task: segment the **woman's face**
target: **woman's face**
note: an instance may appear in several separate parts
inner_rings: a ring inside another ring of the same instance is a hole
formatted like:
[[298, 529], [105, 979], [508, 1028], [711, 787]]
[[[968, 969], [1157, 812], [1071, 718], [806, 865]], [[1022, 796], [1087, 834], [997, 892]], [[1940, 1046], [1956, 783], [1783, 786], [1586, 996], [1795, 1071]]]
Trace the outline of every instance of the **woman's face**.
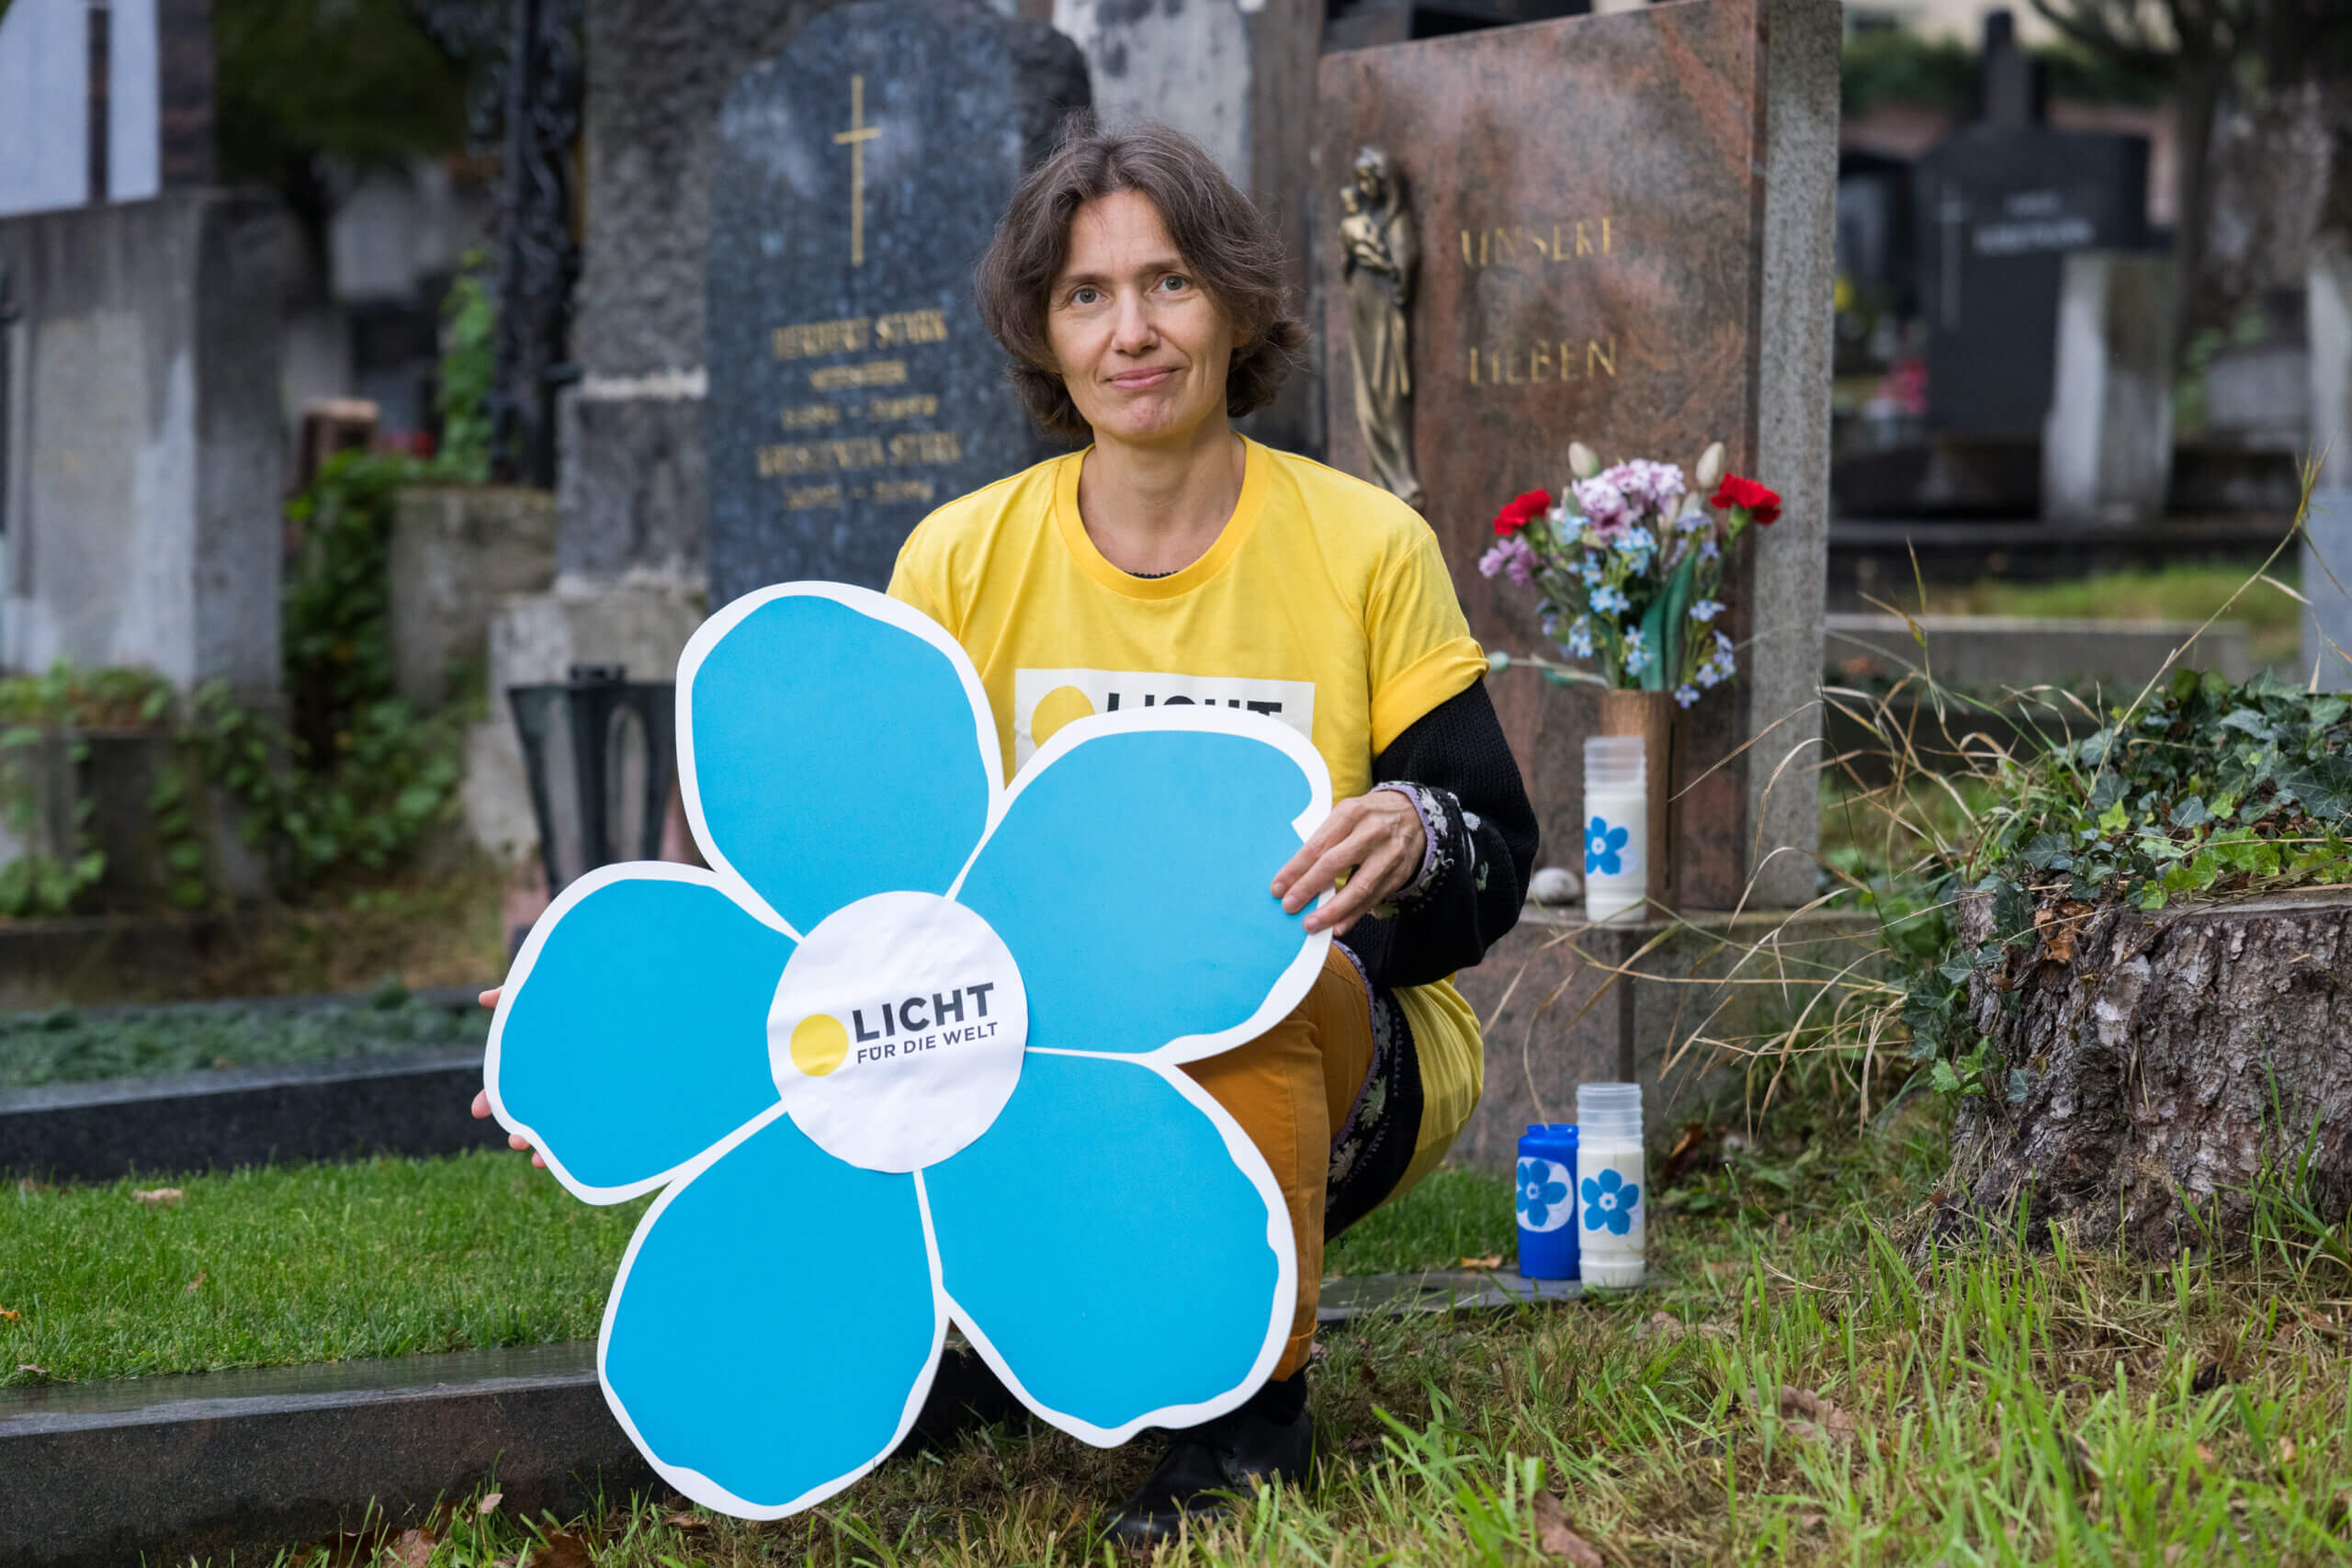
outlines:
[[1048, 340], [1073, 404], [1099, 438], [1141, 441], [1181, 440], [1224, 413], [1234, 333], [1223, 312], [1189, 274], [1153, 202], [1139, 191], [1125, 189], [1087, 203], [1074, 215], [1068, 257], [1053, 289], [1047, 318]]

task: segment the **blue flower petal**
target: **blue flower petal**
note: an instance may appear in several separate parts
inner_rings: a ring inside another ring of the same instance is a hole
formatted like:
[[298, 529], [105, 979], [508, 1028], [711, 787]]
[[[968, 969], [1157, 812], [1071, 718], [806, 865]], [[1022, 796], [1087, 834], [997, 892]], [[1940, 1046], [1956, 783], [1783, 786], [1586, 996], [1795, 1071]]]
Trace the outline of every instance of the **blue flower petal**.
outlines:
[[999, 777], [999, 750], [984, 698], [968, 661], [940, 629], [910, 608], [864, 590], [809, 584], [763, 590], [722, 610], [691, 638], [680, 666], [680, 773], [689, 818], [712, 866], [731, 869], [795, 930], [804, 934], [834, 911], [875, 892], [945, 892], [967, 861], [981, 834]]
[[1254, 736], [1204, 728], [1119, 728], [1104, 718], [1066, 750], [1049, 745], [1029, 766], [962, 886], [958, 899], [986, 919], [1012, 952], [1028, 994], [1031, 1047], [1136, 1055], [1184, 1041], [1171, 1060], [1211, 1055], [1252, 1037], [1302, 998], [1318, 969], [1328, 940], [1305, 934], [1302, 913], [1287, 915], [1268, 886], [1302, 842], [1292, 822], [1329, 793], [1319, 775], [1310, 778], [1295, 752]]
[[699, 1503], [743, 1517], [775, 1517], [808, 1506], [851, 1483], [891, 1451], [911, 1426], [935, 1370], [946, 1322], [933, 1278], [913, 1179], [850, 1167], [821, 1151], [782, 1115], [662, 1198], [642, 1221], [614, 1289], [600, 1350], [600, 1371], [609, 1398], [665, 1480]]
[[1214, 1121], [1205, 1091], [1138, 1064], [1029, 1053], [1015, 1094], [989, 1133], [951, 1158], [922, 1172], [944, 1281], [956, 1318], [1009, 1386], [1046, 1419], [1097, 1445], [1121, 1442], [1145, 1425], [1184, 1427], [1228, 1408], [1272, 1370], [1286, 1340], [1295, 1310], [1295, 1269], [1285, 1207], [1261, 1158], [1230, 1121]]
[[502, 1122], [533, 1139], [568, 1188], [590, 1201], [616, 1201], [649, 1190], [776, 1102], [766, 1037], [767, 1009], [794, 942], [729, 898], [711, 874], [694, 868], [642, 863], [602, 869], [574, 884], [539, 921], [507, 980], [491, 1035], [484, 1077]]

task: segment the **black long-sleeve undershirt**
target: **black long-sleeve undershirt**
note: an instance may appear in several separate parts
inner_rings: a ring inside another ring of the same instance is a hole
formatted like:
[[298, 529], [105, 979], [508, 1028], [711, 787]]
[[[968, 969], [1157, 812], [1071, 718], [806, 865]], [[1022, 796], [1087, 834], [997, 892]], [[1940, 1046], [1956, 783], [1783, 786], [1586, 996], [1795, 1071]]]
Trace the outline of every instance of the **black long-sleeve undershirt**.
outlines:
[[1432, 862], [1419, 885], [1395, 901], [1395, 913], [1361, 918], [1343, 939], [1374, 986], [1391, 987], [1427, 985], [1476, 964], [1518, 920], [1539, 846], [1535, 815], [1482, 680], [1418, 718], [1374, 759], [1374, 782], [1411, 787], [1431, 831]]

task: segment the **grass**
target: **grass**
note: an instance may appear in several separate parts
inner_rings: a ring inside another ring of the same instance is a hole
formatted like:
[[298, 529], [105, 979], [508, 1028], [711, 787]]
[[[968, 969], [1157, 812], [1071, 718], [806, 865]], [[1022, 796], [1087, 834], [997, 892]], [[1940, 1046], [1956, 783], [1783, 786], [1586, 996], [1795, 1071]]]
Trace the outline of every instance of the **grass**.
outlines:
[[433, 1046], [483, 1045], [491, 1015], [470, 1004], [462, 1012], [434, 1005], [394, 983], [361, 1002], [331, 1004], [298, 1012], [166, 1007], [93, 1019], [68, 1006], [31, 1014], [0, 1015], [0, 1089], [179, 1072], [200, 1068], [254, 1066], [396, 1053]]
[[146, 1202], [135, 1195], [157, 1178], [57, 1190], [22, 1182], [0, 1190], [0, 1384], [189, 1371], [578, 1339], [595, 1335], [607, 1287], [645, 1201], [604, 1209], [580, 1203], [517, 1155], [488, 1152], [425, 1162], [392, 1159], [170, 1179], [182, 1195], [174, 1202]]
[[[2243, 564], [2212, 562], [2173, 565], [2157, 570], [2109, 572], [2040, 582], [1985, 578], [1972, 584], [1928, 584], [1924, 606], [1928, 613], [2012, 615], [2053, 618], [2205, 620], [2227, 604], [2251, 575]], [[2248, 626], [2250, 654], [2256, 667], [2290, 668], [2300, 660], [2301, 606], [2285, 593], [2256, 582], [2229, 610], [2228, 618]], [[2292, 556], [2276, 564], [2269, 574], [2291, 588], [2298, 585]], [[1917, 591], [1905, 584], [1891, 602], [1909, 609]]]
[[[2352, 1364], [2346, 1235], [2269, 1222], [2250, 1258], [2146, 1267], [1999, 1236], [1915, 1267], [1898, 1224], [1941, 1163], [1945, 1134], [1935, 1110], [1917, 1104], [1866, 1138], [1829, 1142], [1792, 1115], [1782, 1133], [1663, 1196], [1651, 1247], [1669, 1283], [1649, 1293], [1549, 1310], [1360, 1322], [1329, 1333], [1311, 1386], [1326, 1458], [1313, 1487], [1263, 1492], [1164, 1559], [1202, 1563], [1540, 1563], [1544, 1529], [1568, 1528], [1613, 1564], [2321, 1563], [2352, 1562]], [[1150, 1442], [1100, 1451], [1030, 1422], [985, 1427], [905, 1458], [797, 1519], [754, 1526], [645, 1498], [561, 1524], [478, 1511], [479, 1492], [407, 1547], [439, 1568], [529, 1562], [543, 1536], [560, 1529], [585, 1551], [544, 1560], [642, 1568], [764, 1564], [1032, 1564], [1121, 1562], [1092, 1543], [1102, 1515], [1157, 1457]]]
[[[580, 1203], [516, 1155], [482, 1153], [434, 1160], [397, 1159], [172, 1178], [181, 1196], [167, 1203], [139, 1199], [165, 1178], [145, 1177], [97, 1187], [0, 1189], [0, 1385], [215, 1370], [593, 1338], [611, 1279], [647, 1199], [605, 1209]], [[1442, 1169], [1394, 1207], [1370, 1217], [1330, 1250], [1328, 1268], [1349, 1274], [1454, 1266], [1464, 1258], [1510, 1254], [1516, 1237], [1508, 1184], [1467, 1172]]]

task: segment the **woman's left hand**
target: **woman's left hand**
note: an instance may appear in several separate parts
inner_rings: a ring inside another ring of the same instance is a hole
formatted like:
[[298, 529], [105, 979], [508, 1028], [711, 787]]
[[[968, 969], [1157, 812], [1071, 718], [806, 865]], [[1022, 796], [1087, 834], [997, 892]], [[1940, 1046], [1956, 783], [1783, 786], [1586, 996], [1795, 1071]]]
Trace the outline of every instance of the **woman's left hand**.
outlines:
[[1273, 880], [1272, 889], [1288, 913], [1296, 913], [1349, 872], [1347, 882], [1331, 901], [1310, 913], [1305, 923], [1309, 932], [1329, 929], [1341, 935], [1375, 905], [1408, 886], [1420, 872], [1429, 845], [1420, 816], [1409, 799], [1396, 790], [1378, 790], [1339, 804]]

